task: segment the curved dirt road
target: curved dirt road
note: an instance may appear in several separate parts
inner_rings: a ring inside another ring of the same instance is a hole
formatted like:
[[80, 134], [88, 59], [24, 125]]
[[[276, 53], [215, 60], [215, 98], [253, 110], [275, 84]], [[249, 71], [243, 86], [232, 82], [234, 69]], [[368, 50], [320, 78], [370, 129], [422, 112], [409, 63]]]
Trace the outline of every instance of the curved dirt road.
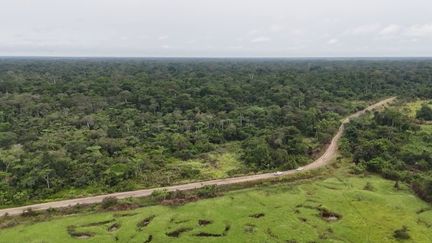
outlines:
[[[206, 181], [165, 187], [139, 190], [115, 193], [89, 197], [66, 200], [44, 203], [0, 210], [0, 216], [5, 214], [12, 215], [16, 215], [20, 214], [25, 210], [30, 208], [33, 210], [45, 210], [51, 208], [58, 208], [72, 206], [78, 204], [86, 204], [99, 203], [106, 197], [115, 197], [121, 199], [131, 197], [143, 197], [151, 195], [154, 190], [160, 190], [165, 189], [169, 191], [184, 190], [196, 189], [208, 185], [225, 185], [269, 179], [275, 177], [275, 173], [266, 173], [264, 174], [260, 174], [229, 178]], [[337, 143], [343, 133], [345, 124], [349, 122], [353, 118], [358, 117], [367, 111], [370, 111], [383, 106], [393, 101], [396, 97], [392, 97], [381, 101], [370, 106], [365, 109], [355, 113], [349, 116], [343, 120], [341, 125], [323, 155], [322, 155], [313, 162], [303, 167], [303, 171], [310, 170], [321, 167], [330, 163], [337, 154]], [[300, 172], [294, 169], [292, 170], [281, 172], [279, 176], [294, 174]]]

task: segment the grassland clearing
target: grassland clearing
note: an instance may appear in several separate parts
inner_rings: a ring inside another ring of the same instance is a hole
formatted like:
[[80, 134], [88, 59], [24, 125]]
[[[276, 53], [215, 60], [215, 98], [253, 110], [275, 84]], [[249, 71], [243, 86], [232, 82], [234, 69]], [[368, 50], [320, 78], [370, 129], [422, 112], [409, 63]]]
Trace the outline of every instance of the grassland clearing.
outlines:
[[[394, 232], [406, 226], [410, 239], [406, 242], [432, 242], [432, 209], [430, 205], [413, 196], [409, 189], [402, 184], [399, 190], [394, 187], [394, 182], [373, 175], [365, 176], [351, 176], [343, 168], [333, 177], [309, 181], [261, 185], [253, 188], [231, 191], [220, 197], [193, 202], [178, 206], [152, 206], [120, 212], [91, 213], [51, 219], [50, 221], [25, 224], [0, 230], [0, 239], [4, 242], [77, 242], [119, 242], [202, 242], [205, 238], [206, 242], [321, 242], [396, 242]], [[365, 184], [370, 184], [374, 190], [365, 190]]]

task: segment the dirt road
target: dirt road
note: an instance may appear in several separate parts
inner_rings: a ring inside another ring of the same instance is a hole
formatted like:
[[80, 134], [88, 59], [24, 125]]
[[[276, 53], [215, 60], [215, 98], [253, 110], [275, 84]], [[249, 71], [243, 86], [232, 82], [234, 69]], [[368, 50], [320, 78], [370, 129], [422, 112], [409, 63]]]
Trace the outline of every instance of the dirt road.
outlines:
[[[44, 203], [0, 210], [0, 216], [5, 214], [14, 215], [20, 214], [25, 210], [29, 208], [33, 210], [45, 210], [51, 208], [58, 208], [72, 206], [78, 204], [86, 204], [99, 203], [106, 197], [116, 197], [120, 199], [131, 197], [143, 197], [151, 195], [154, 190], [160, 190], [165, 189], [169, 191], [184, 190], [196, 189], [208, 185], [225, 185], [262, 180], [276, 177], [275, 173], [264, 173], [266, 174], [261, 174], [221, 179], [172, 186], [123, 192], [102, 195], [89, 197], [66, 200]], [[365, 109], [351, 115], [344, 119], [336, 134], [332, 139], [324, 154], [313, 162], [303, 167], [302, 171], [310, 170], [321, 167], [331, 162], [337, 153], [337, 144], [344, 131], [344, 125], [349, 122], [353, 118], [358, 117], [367, 111], [373, 110], [383, 106], [393, 101], [396, 97], [392, 97], [381, 101], [370, 106]], [[296, 169], [282, 172], [278, 176], [288, 175], [301, 172]]]

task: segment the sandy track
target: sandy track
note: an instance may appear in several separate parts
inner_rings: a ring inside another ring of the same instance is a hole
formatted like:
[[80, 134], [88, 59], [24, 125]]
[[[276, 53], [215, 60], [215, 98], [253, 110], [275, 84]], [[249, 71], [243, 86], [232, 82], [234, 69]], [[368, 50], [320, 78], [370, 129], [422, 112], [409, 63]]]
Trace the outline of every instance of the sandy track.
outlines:
[[[169, 191], [184, 190], [189, 190], [199, 188], [208, 185], [225, 185], [262, 180], [273, 178], [275, 177], [275, 173], [266, 173], [264, 174], [260, 174], [237, 177], [198, 182], [172, 186], [156, 188], [122, 192], [74, 199], [50, 202], [46, 203], [36, 204], [19, 207], [4, 209], [0, 210], [0, 216], [5, 214], [12, 215], [16, 215], [20, 214], [25, 210], [29, 208], [33, 210], [45, 210], [51, 208], [59, 208], [71, 206], [79, 204], [86, 204], [99, 203], [106, 197], [115, 197], [121, 199], [131, 197], [143, 197], [151, 195], [153, 191], [165, 189]], [[325, 152], [317, 159], [311, 163], [303, 167], [303, 171], [315, 169], [327, 165], [333, 160], [337, 153], [338, 148], [337, 144], [343, 133], [346, 124], [353, 118], [358, 117], [367, 111], [370, 111], [381, 107], [393, 101], [396, 97], [392, 97], [381, 101], [370, 106], [345, 118], [334, 137], [332, 139]], [[282, 172], [279, 176], [294, 174], [301, 172], [294, 169]]]

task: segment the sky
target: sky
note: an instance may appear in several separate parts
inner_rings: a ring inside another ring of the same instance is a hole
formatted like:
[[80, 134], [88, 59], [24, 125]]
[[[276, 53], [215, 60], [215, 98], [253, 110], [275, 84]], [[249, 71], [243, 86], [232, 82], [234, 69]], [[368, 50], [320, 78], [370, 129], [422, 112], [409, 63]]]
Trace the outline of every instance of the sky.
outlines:
[[432, 57], [432, 0], [426, 0], [175, 0], [0, 0], [0, 56], [74, 56], [149, 57], [406, 57]]

